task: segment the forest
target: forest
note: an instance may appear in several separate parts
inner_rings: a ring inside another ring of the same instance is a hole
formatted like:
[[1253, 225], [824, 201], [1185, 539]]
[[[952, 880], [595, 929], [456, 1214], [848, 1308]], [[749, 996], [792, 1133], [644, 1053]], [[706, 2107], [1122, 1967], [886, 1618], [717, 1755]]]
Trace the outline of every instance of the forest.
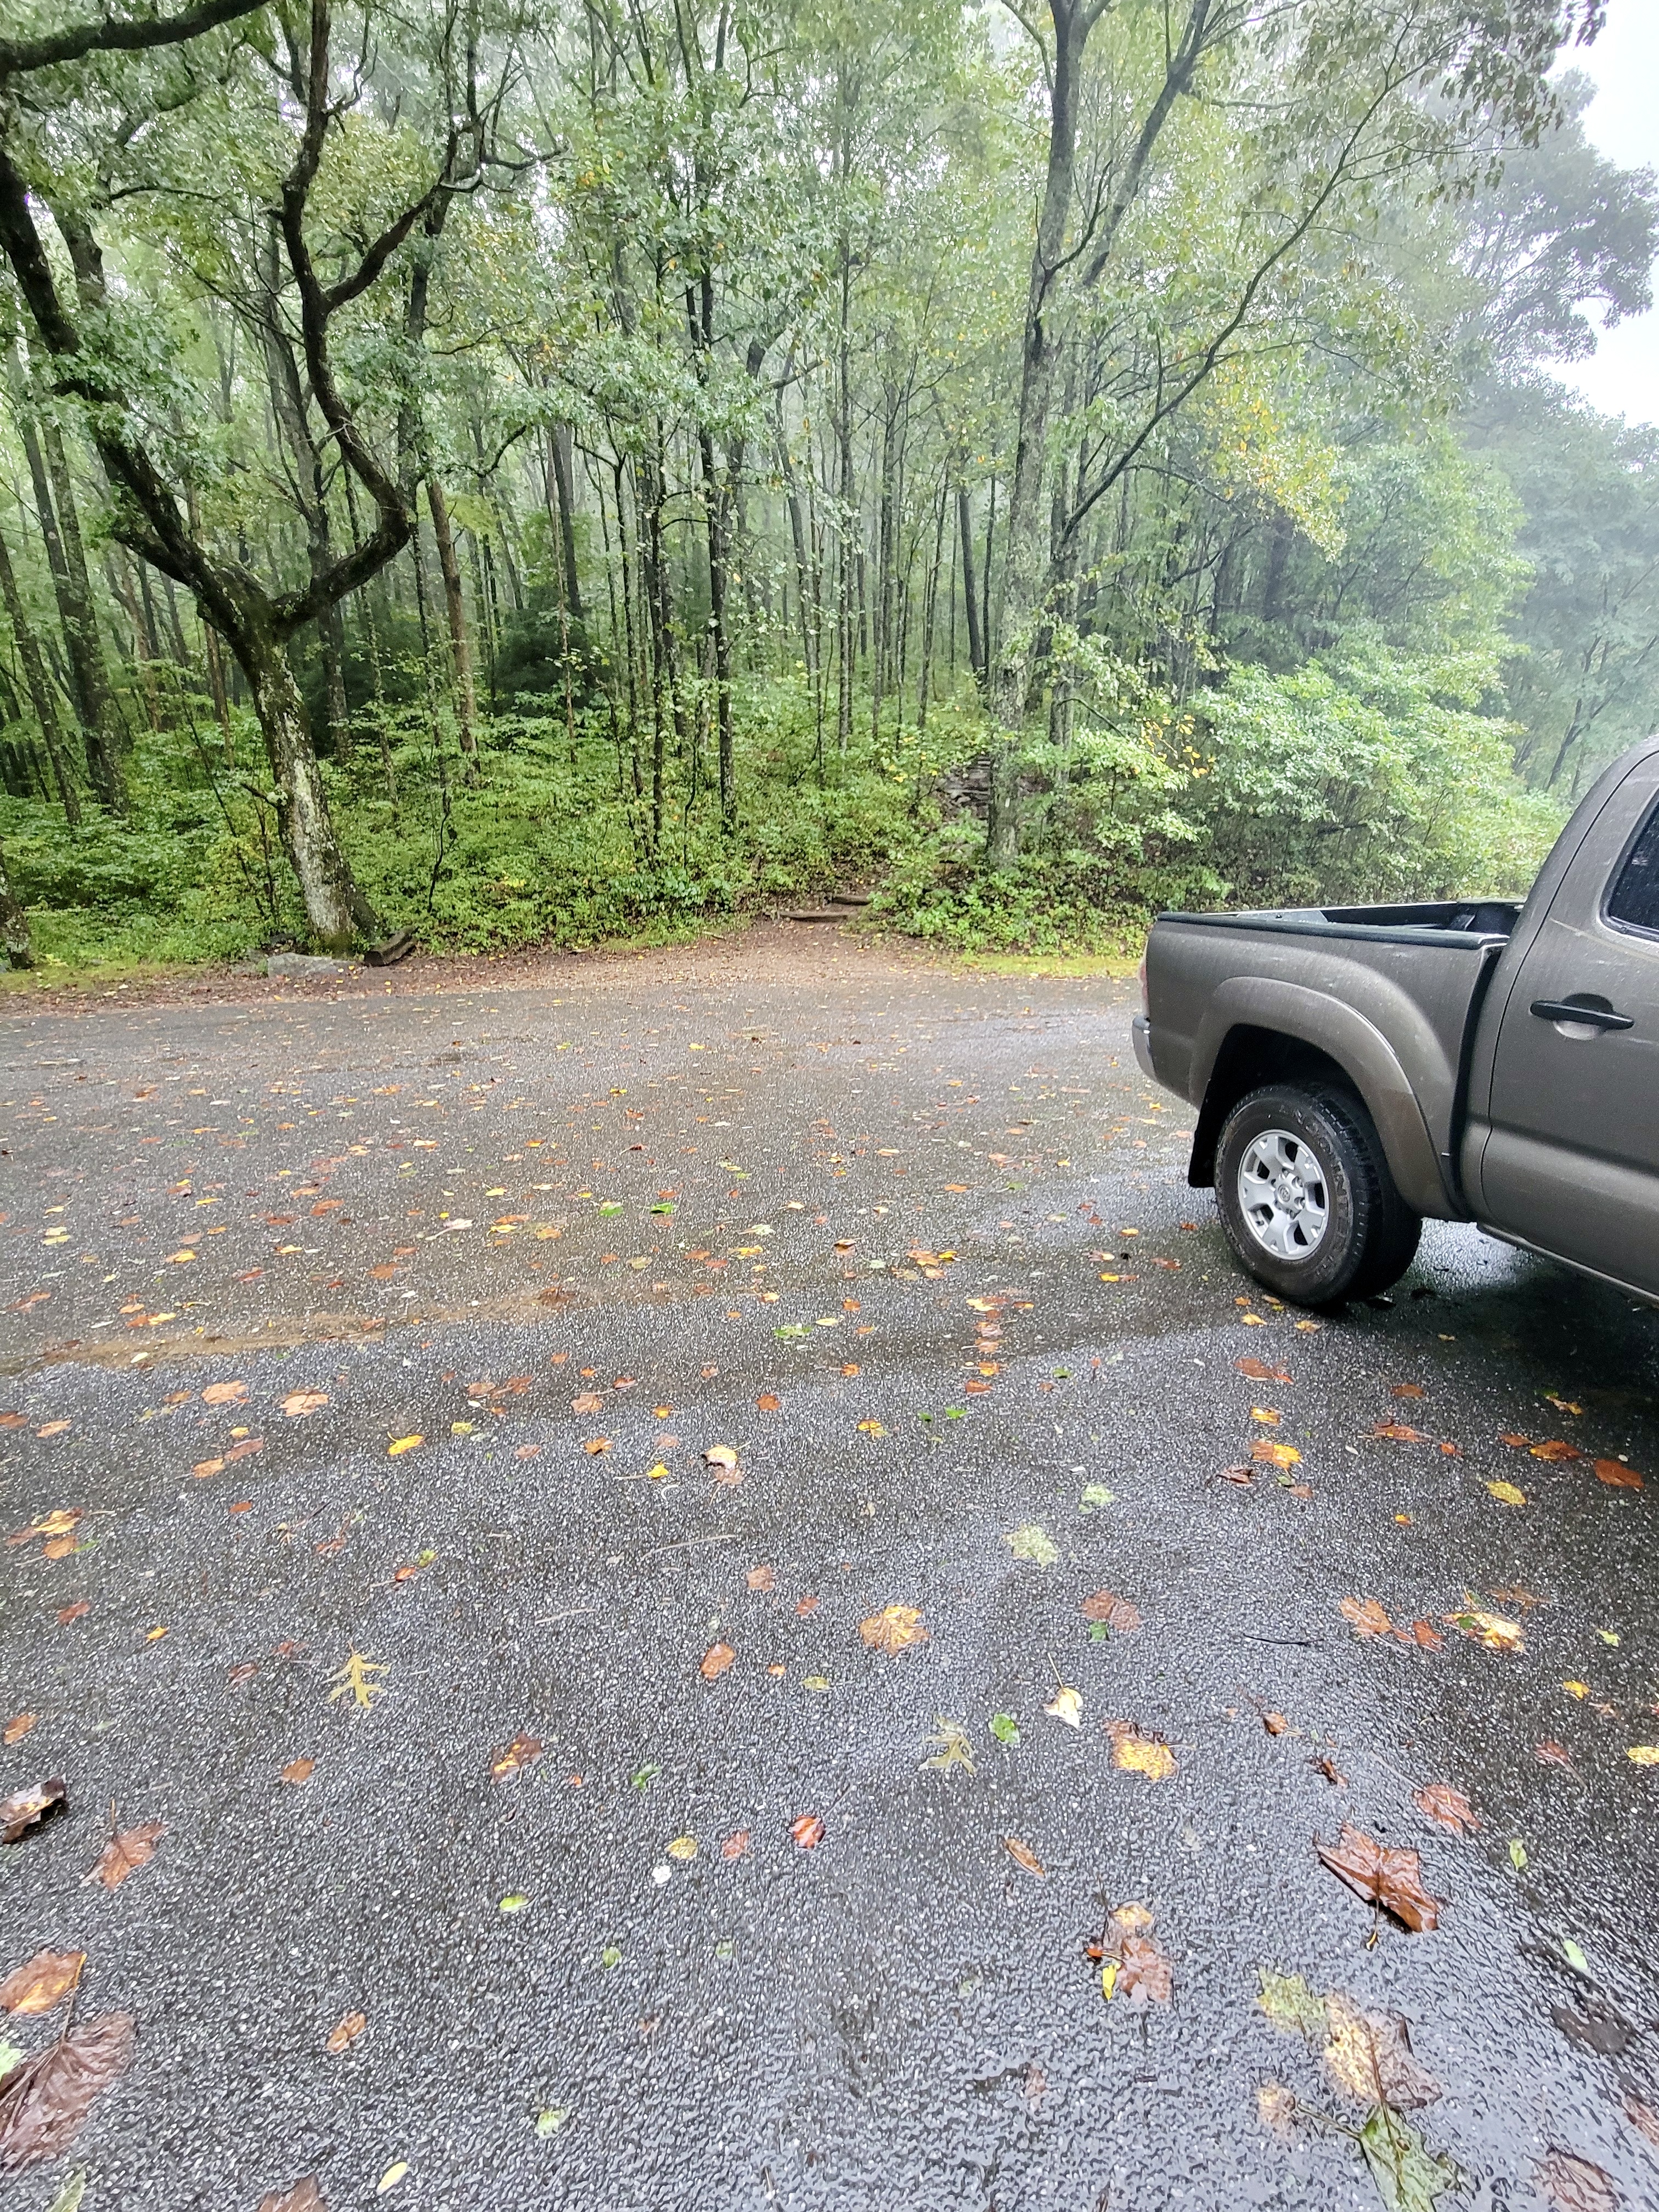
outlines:
[[0, 45], [0, 902], [10, 964], [51, 974], [410, 943], [446, 951], [669, 939], [839, 887], [868, 891], [872, 923], [967, 951], [1122, 953], [1157, 908], [1521, 890], [1598, 765], [1659, 721], [1659, 432], [1596, 416], [1551, 374], [1650, 301], [1659, 183], [1600, 157], [1583, 127], [1600, 0], [13, 0]]

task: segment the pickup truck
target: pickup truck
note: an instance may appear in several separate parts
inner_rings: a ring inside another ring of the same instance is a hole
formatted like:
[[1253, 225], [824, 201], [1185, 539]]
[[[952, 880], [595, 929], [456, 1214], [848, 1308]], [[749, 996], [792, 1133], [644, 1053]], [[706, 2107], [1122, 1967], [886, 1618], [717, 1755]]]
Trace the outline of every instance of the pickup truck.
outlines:
[[1659, 1304], [1659, 737], [1638, 744], [1603, 772], [1571, 815], [1524, 902], [1489, 898], [1386, 906], [1158, 915], [1148, 941], [1133, 1045], [1143, 1073], [1198, 1108], [1188, 1182], [1213, 1189], [1226, 1237], [1247, 1272], [1286, 1300], [1322, 1307], [1382, 1291], [1412, 1263], [1424, 1217], [1473, 1222], [1486, 1232]]

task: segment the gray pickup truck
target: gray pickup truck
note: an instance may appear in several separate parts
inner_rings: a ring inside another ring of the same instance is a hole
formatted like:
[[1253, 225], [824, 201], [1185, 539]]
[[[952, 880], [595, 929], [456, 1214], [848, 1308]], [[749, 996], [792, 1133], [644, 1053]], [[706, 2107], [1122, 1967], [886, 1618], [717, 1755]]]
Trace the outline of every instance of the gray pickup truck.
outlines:
[[1659, 1304], [1659, 737], [1633, 748], [1604, 772], [1572, 814], [1523, 903], [1498, 900], [1218, 914], [1163, 913], [1150, 934], [1133, 1042], [1142, 1071], [1198, 1108], [1188, 1181], [1214, 1188], [1224, 1232], [1246, 1270], [1283, 1297], [1316, 1307], [1381, 1291], [1411, 1264], [1425, 1217], [1472, 1221], [1489, 1233]]

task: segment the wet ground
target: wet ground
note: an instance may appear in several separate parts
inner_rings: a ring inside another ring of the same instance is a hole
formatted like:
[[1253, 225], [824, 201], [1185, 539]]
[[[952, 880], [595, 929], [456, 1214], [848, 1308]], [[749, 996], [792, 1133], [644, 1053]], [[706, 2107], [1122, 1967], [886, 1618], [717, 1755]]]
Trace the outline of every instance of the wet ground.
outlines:
[[[0, 1968], [84, 1950], [74, 2023], [131, 2014], [131, 2057], [61, 2155], [0, 2178], [0, 2205], [46, 2209], [83, 2172], [86, 2209], [290, 2204], [440, 2208], [1235, 2208], [1639, 2206], [1659, 2202], [1659, 1936], [1654, 1900], [1659, 1691], [1659, 1316], [1462, 1229], [1434, 1227], [1396, 1293], [1316, 1325], [1250, 1292], [1184, 1173], [1187, 1110], [1142, 1081], [1127, 1042], [1133, 986], [973, 977], [784, 925], [698, 952], [559, 961], [507, 978], [276, 988], [253, 1002], [9, 1010], [3, 1019], [4, 1590], [2, 1794], [61, 1777], [67, 1802], [0, 1853]], [[1345, 1823], [1419, 1860], [1438, 1926], [1413, 1933], [1321, 1864]], [[40, 2053], [70, 2017], [64, 2008], [0, 2020], [0, 2039]], [[154, 1847], [113, 1888], [86, 1879], [116, 1830]]]

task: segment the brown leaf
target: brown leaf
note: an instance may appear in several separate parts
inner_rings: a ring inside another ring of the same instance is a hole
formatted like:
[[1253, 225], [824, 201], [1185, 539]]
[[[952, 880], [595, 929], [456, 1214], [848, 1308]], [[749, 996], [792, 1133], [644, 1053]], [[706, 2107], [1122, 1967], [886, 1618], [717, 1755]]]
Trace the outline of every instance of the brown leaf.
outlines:
[[1288, 1384], [1292, 1381], [1288, 1370], [1273, 1367], [1253, 1356], [1245, 1356], [1233, 1362], [1236, 1370], [1252, 1380], [1270, 1381]]
[[1398, 2014], [1365, 2010], [1340, 1990], [1331, 1992], [1324, 2002], [1330, 2039], [1321, 2056], [1329, 2074], [1367, 2105], [1386, 2105], [1397, 2111], [1419, 2109], [1438, 2100], [1441, 2086], [1412, 2053], [1407, 2021]]
[[585, 1390], [574, 1398], [571, 1403], [572, 1413], [580, 1414], [590, 1413], [600, 1410], [604, 1401], [602, 1394], [593, 1390]]
[[1413, 1622], [1408, 1632], [1395, 1632], [1402, 1635], [1402, 1640], [1409, 1640], [1424, 1650], [1438, 1650], [1444, 1648], [1444, 1638], [1425, 1620], [1419, 1619]]
[[752, 1591], [762, 1592], [772, 1590], [775, 1587], [774, 1571], [769, 1564], [763, 1564], [750, 1569], [746, 1575], [747, 1587]]
[[1413, 1802], [1425, 1816], [1457, 1835], [1473, 1832], [1481, 1825], [1467, 1796], [1448, 1784], [1438, 1783], [1421, 1787], [1413, 1792]]
[[130, 2055], [133, 2023], [130, 2014], [106, 2012], [25, 2060], [0, 2080], [0, 2161], [15, 2167], [61, 2155], [68, 2148], [95, 2098], [123, 2072]]
[[361, 2011], [352, 2011], [343, 2015], [325, 2039], [325, 2049], [331, 2055], [342, 2055], [353, 2045], [364, 2031], [368, 2024], [366, 2015]]
[[1554, 1765], [1572, 1771], [1571, 1758], [1565, 1747], [1552, 1739], [1540, 1741], [1534, 1747], [1534, 1756], [1540, 1764]]
[[585, 1440], [582, 1446], [584, 1452], [589, 1455], [597, 1455], [608, 1452], [611, 1448], [611, 1439], [601, 1437]]
[[210, 1384], [202, 1391], [203, 1404], [211, 1406], [235, 1405], [246, 1402], [249, 1390], [245, 1382], [235, 1380]]
[[88, 1883], [97, 1881], [110, 1891], [118, 1888], [131, 1874], [149, 1863], [160, 1838], [166, 1832], [163, 1822], [149, 1821], [117, 1832], [106, 1844], [94, 1869], [83, 1879]]
[[803, 1850], [811, 1850], [823, 1839], [825, 1831], [822, 1818], [815, 1814], [799, 1816], [791, 1826], [791, 1835], [797, 1846]]
[[1116, 1964], [1115, 1974], [1109, 1962], [1103, 1968], [1103, 1983], [1109, 1997], [1120, 1994], [1133, 2005], [1142, 2006], [1150, 2002], [1167, 2006], [1172, 1997], [1172, 1966], [1150, 1938], [1155, 1916], [1145, 1906], [1131, 1902], [1115, 1908], [1107, 1922], [1102, 1960]]
[[1422, 1387], [1413, 1383], [1400, 1383], [1391, 1387], [1391, 1395], [1396, 1398], [1413, 1400], [1423, 1400], [1426, 1394]]
[[520, 1731], [505, 1750], [495, 1754], [490, 1764], [490, 1774], [496, 1782], [505, 1781], [515, 1776], [542, 1756], [544, 1747], [540, 1739]]
[[1082, 1610], [1085, 1619], [1092, 1623], [1104, 1622], [1114, 1633], [1131, 1633], [1140, 1626], [1140, 1617], [1138, 1608], [1132, 1602], [1119, 1597], [1109, 1590], [1101, 1589], [1083, 1601]]
[[733, 1664], [736, 1655], [734, 1649], [725, 1642], [716, 1642], [706, 1653], [700, 1663], [699, 1670], [703, 1679], [711, 1681], [717, 1679]]
[[1597, 1459], [1592, 1464], [1597, 1480], [1607, 1486], [1640, 1491], [1644, 1486], [1644, 1479], [1640, 1474], [1617, 1460]]
[[285, 1784], [296, 1786], [305, 1784], [314, 1770], [315, 1760], [308, 1757], [301, 1756], [290, 1762], [280, 1771], [279, 1779]]
[[56, 1617], [59, 1625], [65, 1626], [70, 1625], [91, 1613], [90, 1602], [82, 1599], [58, 1610]]
[[1381, 1604], [1373, 1598], [1358, 1599], [1348, 1597], [1340, 1601], [1340, 1611], [1353, 1627], [1356, 1636], [1362, 1638], [1391, 1633], [1393, 1625]]
[[1421, 1431], [1404, 1424], [1394, 1422], [1375, 1424], [1370, 1435], [1375, 1438], [1385, 1438], [1413, 1443], [1426, 1443], [1431, 1439]]
[[328, 1393], [307, 1389], [297, 1389], [286, 1395], [280, 1402], [282, 1411], [289, 1419], [302, 1418], [326, 1406], [330, 1401]]
[[1607, 2173], [1598, 2166], [1573, 2154], [1553, 2147], [1537, 2164], [1539, 2184], [1559, 2212], [1618, 2212], [1623, 2201]]
[[1659, 2148], [1659, 2112], [1632, 2094], [1626, 2092], [1624, 2110], [1632, 2126], [1656, 2147]]
[[746, 1855], [750, 1846], [750, 1832], [747, 1830], [735, 1832], [726, 1838], [721, 1846], [721, 1859], [732, 1863]]
[[13, 2014], [39, 2014], [49, 2013], [77, 1985], [86, 1954], [82, 1951], [58, 1953], [44, 1948], [0, 1983], [0, 2008]]
[[233, 1445], [224, 1455], [224, 1463], [229, 1464], [261, 1452], [264, 1448], [264, 1437], [256, 1437], [245, 1438]]
[[1264, 1712], [1261, 1717], [1265, 1730], [1272, 1736], [1280, 1736], [1287, 1731], [1288, 1724], [1285, 1717], [1279, 1712]]
[[920, 1611], [914, 1607], [894, 1604], [860, 1623], [860, 1633], [867, 1648], [891, 1656], [930, 1640], [930, 1632], [922, 1624]]
[[798, 1617], [805, 1617], [815, 1612], [821, 1602], [817, 1595], [809, 1593], [798, 1599], [794, 1610]]
[[757, 1409], [766, 1413], [781, 1410], [781, 1399], [775, 1393], [766, 1392], [757, 1395], [756, 1401]]
[[1316, 1853], [1322, 1863], [1361, 1897], [1384, 1908], [1410, 1930], [1429, 1932], [1437, 1926], [1437, 1901], [1421, 1887], [1419, 1855], [1414, 1850], [1382, 1845], [1371, 1837], [1345, 1821], [1336, 1844], [1328, 1847], [1315, 1838]]
[[286, 2191], [268, 2193], [261, 2198], [255, 2212], [329, 2212], [316, 2177], [311, 2175], [303, 2178]]
[[1569, 1462], [1581, 1458], [1583, 1455], [1579, 1449], [1561, 1439], [1553, 1439], [1530, 1446], [1530, 1455], [1548, 1462]]
[[1347, 1778], [1336, 1766], [1329, 1756], [1322, 1754], [1309, 1759], [1310, 1766], [1334, 1786], [1347, 1787]]
[[1004, 1846], [1018, 1865], [1029, 1873], [1040, 1878], [1046, 1878], [1046, 1869], [1035, 1853], [1021, 1838], [1012, 1836], [1004, 1837]]
[[1526, 1435], [1519, 1432], [1498, 1432], [1498, 1440], [1507, 1446], [1515, 1449], [1530, 1449], [1531, 1439]]
[[26, 1832], [64, 1802], [67, 1784], [61, 1779], [46, 1780], [11, 1794], [0, 1802], [0, 1840], [8, 1844], [18, 1841]]
[[15, 1745], [36, 1725], [37, 1716], [32, 1712], [20, 1712], [13, 1717], [6, 1723], [3, 1731], [0, 1733], [0, 1740], [7, 1747]]

